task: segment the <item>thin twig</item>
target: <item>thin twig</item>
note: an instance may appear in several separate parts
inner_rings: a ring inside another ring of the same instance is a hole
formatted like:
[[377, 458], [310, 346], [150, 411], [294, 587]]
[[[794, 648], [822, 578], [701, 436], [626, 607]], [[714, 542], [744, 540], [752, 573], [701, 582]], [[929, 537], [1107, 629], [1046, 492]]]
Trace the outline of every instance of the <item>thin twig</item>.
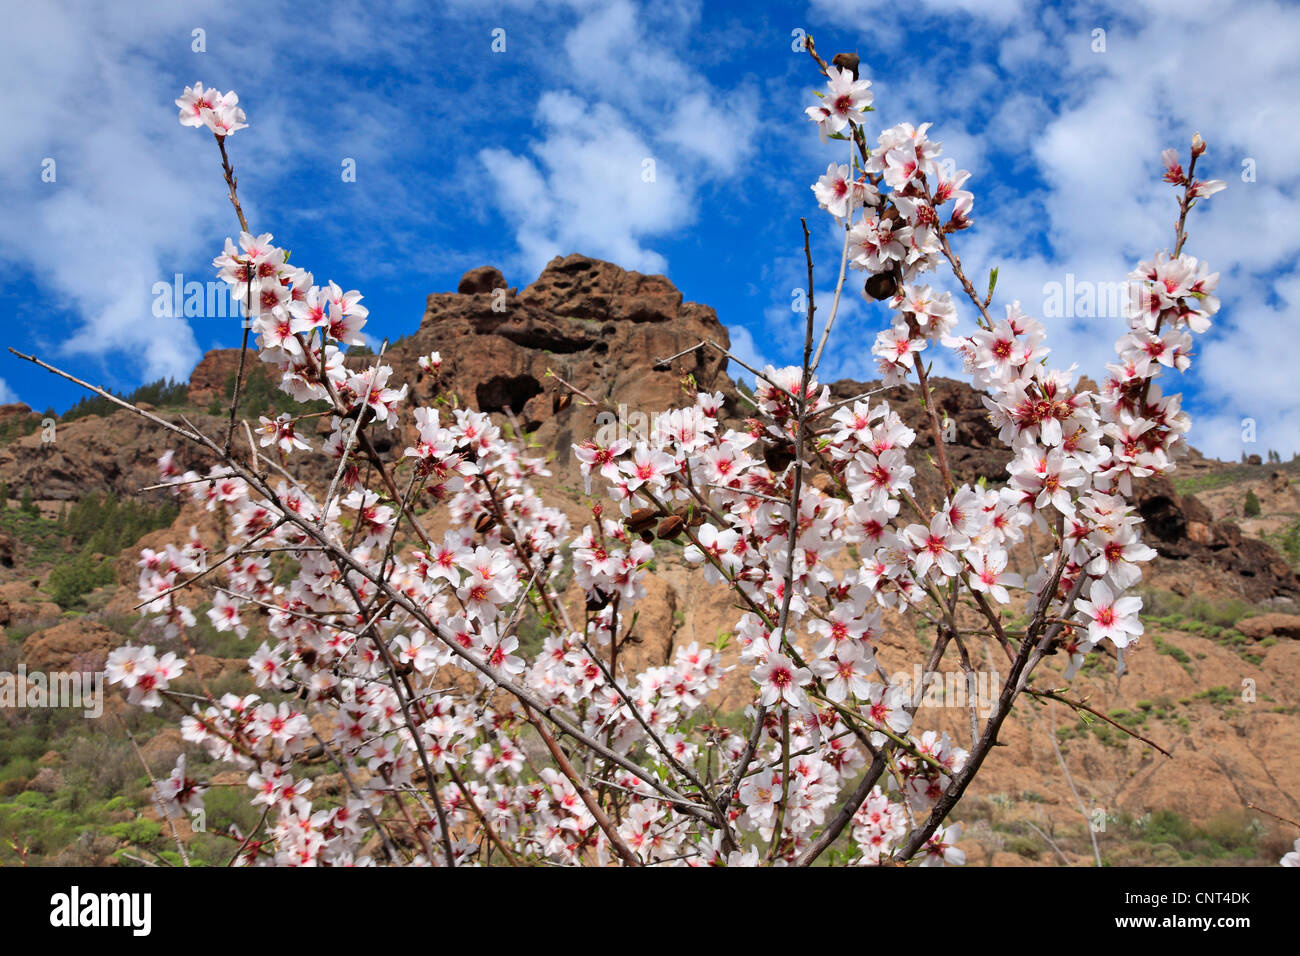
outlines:
[[1056, 729], [1055, 711], [1053, 706], [1049, 704], [1049, 736], [1052, 747], [1069, 789], [1084, 819], [1085, 825], [1088, 831], [1097, 867], [1102, 867], [1103, 865], [1091, 816], [1076, 787], [1060, 748], [1057, 740]]
[[1032, 696], [1061, 702], [1077, 711], [1084, 711], [1102, 720], [1115, 727], [1124, 733], [1144, 743], [1158, 751], [1168, 758], [1172, 758], [1172, 754], [1151, 740], [1131, 729], [1124, 726], [1105, 714], [1080, 701], [1074, 701], [1053, 690], [1038, 690], [1027, 686], [1024, 691]]

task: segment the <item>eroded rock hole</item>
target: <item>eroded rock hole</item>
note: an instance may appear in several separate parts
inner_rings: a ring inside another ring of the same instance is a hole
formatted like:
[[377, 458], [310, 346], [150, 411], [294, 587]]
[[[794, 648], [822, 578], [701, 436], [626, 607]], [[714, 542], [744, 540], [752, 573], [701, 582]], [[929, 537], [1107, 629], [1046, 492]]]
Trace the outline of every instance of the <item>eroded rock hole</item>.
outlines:
[[1147, 526], [1157, 538], [1167, 541], [1177, 541], [1184, 536], [1186, 529], [1186, 520], [1174, 501], [1164, 496], [1157, 496], [1142, 502], [1139, 509]]
[[521, 414], [526, 403], [533, 397], [543, 392], [543, 386], [531, 375], [508, 376], [497, 375], [476, 386], [476, 397], [479, 410], [486, 412], [503, 412], [508, 409], [514, 414]]

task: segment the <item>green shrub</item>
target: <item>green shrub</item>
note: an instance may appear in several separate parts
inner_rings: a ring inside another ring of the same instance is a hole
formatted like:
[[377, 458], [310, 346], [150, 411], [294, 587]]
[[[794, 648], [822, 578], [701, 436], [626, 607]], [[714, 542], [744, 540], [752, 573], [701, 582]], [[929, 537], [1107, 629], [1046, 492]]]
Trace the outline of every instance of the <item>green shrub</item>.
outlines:
[[1188, 665], [1191, 659], [1189, 655], [1183, 650], [1164, 641], [1157, 636], [1153, 636], [1153, 643], [1157, 653], [1173, 657], [1177, 661], [1181, 664]]
[[47, 589], [54, 601], [62, 607], [71, 607], [83, 595], [97, 587], [112, 583], [115, 579], [115, 573], [111, 559], [94, 559], [90, 553], [82, 552], [52, 569], [47, 582]]
[[1005, 843], [1006, 850], [1023, 858], [1037, 860], [1042, 850], [1041, 842], [1029, 836], [1013, 836], [1008, 838]]
[[1232, 703], [1238, 699], [1237, 693], [1227, 686], [1219, 685], [1202, 691], [1196, 694], [1196, 699], [1205, 700], [1213, 704], [1222, 706]]
[[135, 845], [147, 845], [159, 839], [163, 833], [163, 827], [158, 821], [140, 818], [127, 822], [108, 825], [104, 830], [105, 834]]
[[93, 799], [110, 799], [129, 789], [143, 770], [128, 741], [101, 734], [93, 734], [75, 739], [66, 752], [65, 763], [61, 771], [67, 786], [83, 790]]
[[1260, 835], [1260, 826], [1243, 811], [1227, 811], [1216, 815], [1203, 826], [1198, 826], [1175, 812], [1167, 810], [1155, 812], [1141, 834], [1141, 841], [1153, 844], [1165, 844], [1174, 848], [1183, 860], [1214, 860], [1232, 857], [1247, 859], [1252, 857]]

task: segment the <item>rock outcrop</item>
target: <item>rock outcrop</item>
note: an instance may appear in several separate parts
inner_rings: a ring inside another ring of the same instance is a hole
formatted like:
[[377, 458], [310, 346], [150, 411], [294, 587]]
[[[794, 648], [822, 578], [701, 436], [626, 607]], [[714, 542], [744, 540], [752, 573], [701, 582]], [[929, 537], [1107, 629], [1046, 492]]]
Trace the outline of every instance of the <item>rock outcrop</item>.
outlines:
[[492, 266], [481, 266], [466, 272], [459, 282], [457, 289], [458, 294], [471, 295], [494, 292], [499, 289], [503, 291], [507, 290], [505, 279], [500, 270]]
[[1275, 613], [1270, 613], [1244, 619], [1238, 622], [1237, 629], [1247, 637], [1257, 641], [1269, 638], [1300, 640], [1300, 615]]
[[1244, 596], [1256, 602], [1278, 598], [1294, 600], [1300, 598], [1300, 580], [1285, 559], [1265, 541], [1243, 535], [1241, 528], [1230, 521], [1215, 521], [1207, 508], [1194, 495], [1180, 496], [1167, 476], [1159, 476], [1135, 482], [1134, 500], [1145, 521], [1144, 533], [1147, 543], [1156, 549], [1164, 560], [1217, 569], [1230, 576]]
[[[692, 375], [699, 389], [720, 390], [734, 403], [736, 389], [725, 371], [726, 358], [709, 346], [664, 363], [657, 362], [707, 340], [728, 348], [729, 335], [712, 308], [688, 301], [666, 277], [625, 270], [611, 263], [579, 255], [553, 259], [534, 282], [521, 290], [509, 286], [498, 268], [483, 265], [464, 274], [456, 292], [430, 294], [418, 330], [392, 343], [383, 360], [395, 368], [394, 380], [411, 384], [416, 400], [427, 401], [435, 394], [454, 394], [459, 405], [513, 417], [525, 431], [539, 431], [535, 441], [558, 452], [556, 467], [567, 474], [571, 469], [568, 445], [594, 435], [599, 409], [574, 400], [555, 375], [600, 402], [650, 414], [694, 399], [681, 391], [682, 376]], [[192, 374], [188, 399], [202, 409], [224, 394], [227, 382], [238, 365], [238, 349], [223, 349], [207, 353]], [[63, 461], [54, 468], [34, 469], [58, 497], [75, 481]], [[437, 350], [443, 361], [437, 381], [419, 367], [418, 359]], [[374, 361], [369, 355], [352, 355], [347, 363], [359, 367]], [[403, 439], [414, 435], [408, 415]], [[8, 473], [0, 450], [0, 478]], [[18, 481], [29, 476], [22, 469], [14, 468]]]
[[[39, 431], [0, 446], [0, 481], [6, 482], [15, 496], [29, 486], [38, 500], [74, 501], [94, 492], [112, 491], [120, 496], [137, 495], [141, 488], [158, 482], [157, 460], [167, 449], [175, 449], [178, 465], [206, 470], [211, 463], [202, 450], [125, 409], [105, 418], [91, 415], [57, 426], [54, 442], [44, 442]], [[210, 435], [224, 436], [224, 421], [211, 416], [193, 415], [190, 420]], [[237, 443], [246, 448], [241, 436]]]
[[582, 430], [581, 419], [594, 419], [595, 412], [563, 414], [568, 404], [560, 398], [564, 391], [548, 370], [594, 398], [649, 412], [681, 403], [680, 375], [691, 373], [701, 388], [733, 389], [725, 373], [726, 358], [712, 348], [699, 349], [662, 366], [655, 362], [709, 339], [726, 348], [730, 338], [711, 307], [684, 301], [682, 294], [664, 275], [645, 275], [582, 255], [552, 259], [536, 281], [516, 293], [494, 267], [482, 267], [465, 274], [458, 292], [431, 294], [418, 331], [389, 349], [388, 360], [425, 394], [432, 385], [415, 365], [420, 356], [436, 350], [442, 355], [441, 387], [456, 394], [463, 404], [485, 411], [509, 412], [529, 431], [558, 418], [557, 432]]
[[30, 671], [52, 671], [101, 670], [110, 650], [125, 642], [123, 637], [105, 626], [88, 620], [76, 620], [62, 622], [27, 636], [22, 647], [22, 658]]
[[[226, 386], [231, 376], [237, 371], [239, 362], [239, 349], [218, 349], [207, 352], [190, 375], [188, 394], [189, 403], [199, 408], [207, 408], [214, 399], [219, 399], [229, 407], [226, 398]], [[246, 365], [258, 361], [252, 348], [246, 358]]]

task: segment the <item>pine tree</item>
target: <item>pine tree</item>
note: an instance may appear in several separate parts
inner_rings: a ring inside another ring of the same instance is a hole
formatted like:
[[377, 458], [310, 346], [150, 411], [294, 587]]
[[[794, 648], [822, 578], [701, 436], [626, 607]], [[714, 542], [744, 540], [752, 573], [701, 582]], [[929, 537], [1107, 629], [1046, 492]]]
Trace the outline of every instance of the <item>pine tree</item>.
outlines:
[[1252, 489], [1248, 489], [1245, 500], [1244, 507], [1244, 516], [1251, 517], [1259, 516], [1261, 512], [1261, 505], [1259, 500]]
[[35, 502], [31, 487], [26, 486], [20, 501], [20, 509], [25, 512], [34, 515], [38, 514], [39, 510]]

